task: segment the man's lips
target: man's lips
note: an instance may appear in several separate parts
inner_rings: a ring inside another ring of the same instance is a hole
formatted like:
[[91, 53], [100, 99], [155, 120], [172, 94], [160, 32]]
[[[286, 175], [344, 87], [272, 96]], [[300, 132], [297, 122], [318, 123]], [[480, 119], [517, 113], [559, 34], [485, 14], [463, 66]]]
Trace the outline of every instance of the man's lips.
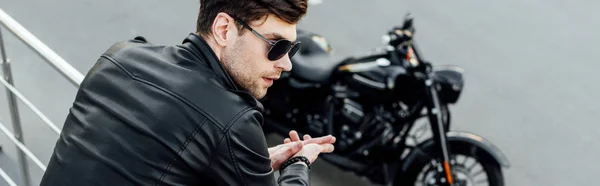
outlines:
[[267, 86], [271, 86], [273, 83], [275, 79], [276, 81], [276, 78], [264, 78], [263, 76], [263, 80], [269, 85]]
[[267, 86], [272, 86], [275, 80], [278, 80], [280, 78], [279, 74], [275, 74], [267, 77], [262, 77], [264, 81], [269, 85]]
[[274, 76], [272, 77], [264, 77], [264, 78], [273, 80], [277, 80], [280, 78], [278, 76]]

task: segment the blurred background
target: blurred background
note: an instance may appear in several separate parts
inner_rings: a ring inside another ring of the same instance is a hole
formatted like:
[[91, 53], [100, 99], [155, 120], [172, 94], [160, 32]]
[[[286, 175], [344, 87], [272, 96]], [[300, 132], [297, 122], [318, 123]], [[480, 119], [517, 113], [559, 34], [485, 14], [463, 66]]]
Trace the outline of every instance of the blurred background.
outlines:
[[[405, 0], [324, 0], [321, 5], [310, 7], [299, 28], [324, 35], [334, 48], [336, 55], [345, 56], [364, 54], [381, 46], [381, 35], [401, 22], [407, 11], [413, 14], [417, 31], [416, 39], [425, 57], [435, 64], [450, 64], [462, 67], [466, 72], [465, 89], [457, 105], [453, 106], [453, 130], [470, 131], [491, 140], [510, 159], [511, 167], [503, 170], [507, 185], [529, 186], [534, 185], [556, 186], [571, 185], [590, 185], [600, 172], [600, 165], [593, 159], [600, 156], [600, 128], [598, 103], [600, 87], [595, 74], [600, 67], [600, 54], [594, 44], [600, 43], [599, 7], [600, 1], [516, 0], [491, 1], [469, 0], [444, 1], [440, 0], [417, 1]], [[113, 43], [142, 35], [155, 44], [179, 44], [189, 33], [194, 31], [199, 4], [198, 0], [176, 1], [152, 0], [0, 0], [0, 7], [78, 70], [85, 74], [102, 53]], [[15, 86], [56, 124], [61, 127], [74, 98], [76, 89], [35, 53], [2, 26], [7, 55], [11, 60]], [[19, 102], [19, 107], [26, 145], [44, 162], [48, 162], [57, 137], [32, 111]], [[312, 185], [369, 185], [371, 183], [318, 160], [312, 173]], [[2, 158], [0, 166], [12, 177], [15, 173], [16, 148], [5, 135], [1, 134]], [[0, 89], [0, 122], [12, 130], [5, 89]], [[38, 185], [42, 172], [29, 161], [32, 184]], [[279, 136], [269, 136], [271, 145], [279, 143], [283, 138]], [[7, 184], [0, 180], [0, 185]]]

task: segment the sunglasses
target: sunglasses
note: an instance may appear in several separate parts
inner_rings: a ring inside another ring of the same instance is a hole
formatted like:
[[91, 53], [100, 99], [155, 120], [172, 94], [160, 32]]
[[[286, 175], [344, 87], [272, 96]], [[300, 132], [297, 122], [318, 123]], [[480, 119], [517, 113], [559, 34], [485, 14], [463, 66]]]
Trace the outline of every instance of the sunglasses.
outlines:
[[299, 49], [301, 44], [302, 43], [298, 41], [293, 43], [289, 40], [283, 39], [273, 42], [269, 40], [262, 35], [257, 32], [244, 22], [243, 21], [239, 19], [234, 17], [234, 19], [242, 25], [242, 26], [247, 28], [253, 33], [257, 36], [271, 45], [271, 46], [267, 55], [268, 59], [272, 61], [275, 61], [280, 59], [287, 54], [288, 54], [291, 59]]

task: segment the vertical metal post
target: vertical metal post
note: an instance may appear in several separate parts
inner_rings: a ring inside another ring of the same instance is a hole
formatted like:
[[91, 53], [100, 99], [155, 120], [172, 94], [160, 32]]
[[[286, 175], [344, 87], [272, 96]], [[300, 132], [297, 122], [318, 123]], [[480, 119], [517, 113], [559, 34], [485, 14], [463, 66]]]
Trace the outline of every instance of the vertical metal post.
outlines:
[[[10, 112], [13, 125], [13, 129], [15, 137], [18, 141], [24, 144], [22, 131], [17, 102], [16, 101], [15, 96], [10, 90], [6, 89], [9, 107]], [[2, 35], [2, 30], [0, 27], [0, 51], [2, 56], [1, 61], [2, 66], [3, 70], [4, 79], [10, 84], [14, 86], [9, 60], [7, 58], [4, 45], [4, 41]], [[30, 181], [30, 177], [28, 167], [27, 160], [23, 151], [17, 149], [18, 160], [20, 164], [23, 181], [24, 185], [31, 186]]]

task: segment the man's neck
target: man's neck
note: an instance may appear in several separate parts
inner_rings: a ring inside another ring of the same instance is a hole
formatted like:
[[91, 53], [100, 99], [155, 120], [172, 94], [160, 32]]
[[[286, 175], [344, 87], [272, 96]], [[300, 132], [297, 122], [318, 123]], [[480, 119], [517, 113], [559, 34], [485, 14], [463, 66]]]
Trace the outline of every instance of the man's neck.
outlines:
[[202, 38], [203, 38], [213, 51], [221, 63], [221, 55], [222, 49], [216, 43], [216, 42], [213, 37], [207, 37], [203, 35], [199, 34], [201, 33], [196, 32], [196, 34]]

